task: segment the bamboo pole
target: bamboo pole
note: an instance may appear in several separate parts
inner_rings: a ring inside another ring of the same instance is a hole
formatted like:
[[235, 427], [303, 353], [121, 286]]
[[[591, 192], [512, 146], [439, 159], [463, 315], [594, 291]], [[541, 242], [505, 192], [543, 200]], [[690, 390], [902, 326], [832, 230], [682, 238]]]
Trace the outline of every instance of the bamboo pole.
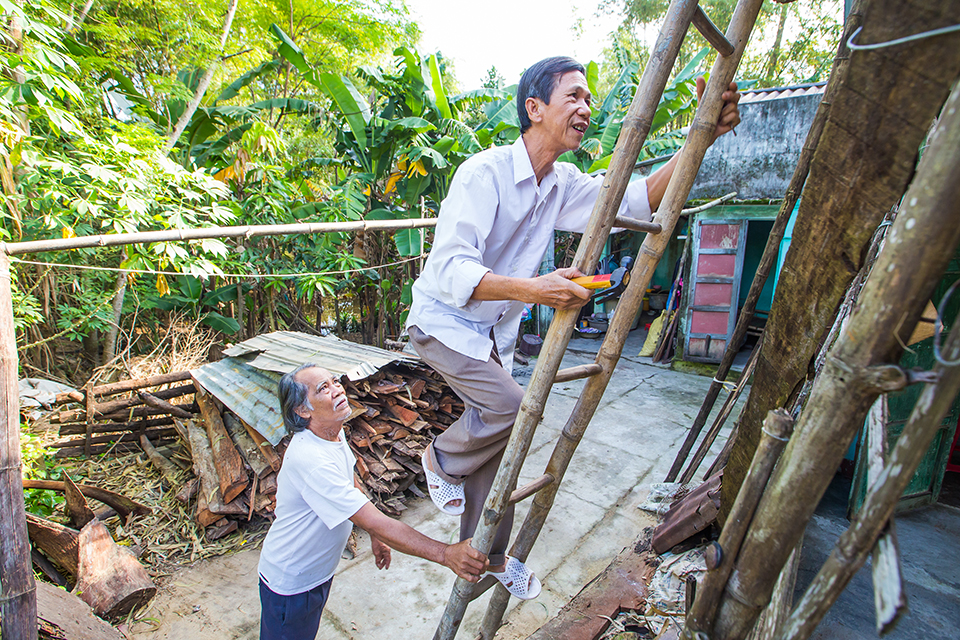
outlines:
[[[646, 237], [638, 252], [629, 283], [617, 306], [622, 310], [614, 315], [595, 362], [603, 367], [603, 371], [587, 380], [545, 471], [557, 480], [537, 494], [510, 552], [512, 556], [525, 560], [542, 529], [572, 455], [594, 414], [619, 358], [633, 319], [656, 267], [665, 250], [707, 150], [713, 142], [716, 124], [723, 106], [722, 95], [732, 81], [760, 9], [761, 0], [739, 0], [726, 35], [736, 48], [733, 56], [717, 58], [686, 142], [655, 219], [663, 227], [663, 233]], [[525, 396], [498, 475], [485, 508], [486, 513], [492, 508], [502, 513], [500, 504], [512, 485], [506, 484], [505, 466], [512, 463], [511, 478], [515, 483], [519, 468], [542, 412], [550, 381], [555, 374], [577, 315], [570, 311], [558, 313], [549, 330], [545, 348], [562, 341], [561, 349], [549, 368], [542, 352]], [[696, 4], [675, 0], [671, 5], [653, 56], [646, 68], [636, 97], [655, 102], [662, 93], [670, 65], [664, 60], [674, 60]], [[633, 163], [642, 140], [630, 139], [633, 127], [644, 126], [643, 135], [649, 130], [649, 121], [628, 115], [607, 178], [618, 169], [617, 161]], [[481, 628], [481, 637], [491, 640], [499, 626], [509, 598], [505, 589], [497, 588], [491, 600]], [[635, 101], [630, 113], [652, 114], [654, 110], [640, 111]], [[601, 204], [598, 200], [591, 222], [600, 218]], [[534, 388], [542, 371], [545, 389]], [[581, 269], [591, 261], [574, 261]], [[587, 251], [582, 241], [577, 258]], [[613, 212], [619, 203], [618, 198], [613, 205]]]
[[794, 421], [783, 409], [768, 412], [763, 426], [761, 438], [746, 478], [736, 499], [719, 538], [720, 557], [716, 566], [705, 574], [698, 590], [698, 596], [687, 616], [683, 638], [693, 638], [700, 632], [710, 634], [716, 609], [744, 538], [754, 516], [756, 508], [766, 486], [771, 473], [790, 437]]
[[[877, 636], [883, 636], [893, 628], [908, 607], [899, 555], [899, 548], [894, 519], [890, 518], [872, 552], [872, 573], [875, 601]], [[888, 447], [886, 427], [889, 415], [886, 394], [877, 399], [868, 416], [867, 437], [868, 460], [867, 487], [873, 487], [882, 472]]]
[[797, 165], [770, 233], [753, 281], [736, 323], [734, 331], [726, 346], [724, 354], [700, 410], [665, 479], [668, 483], [677, 478], [717, 399], [756, 310], [756, 306], [770, 272], [776, 262], [785, 230], [808, 175], [812, 159], [831, 109], [839, 83], [836, 79], [845, 74], [849, 59], [849, 53], [846, 46], [847, 39], [861, 23], [861, 0], [856, 0], [848, 18], [832, 68], [828, 85], [807, 135]]
[[328, 223], [306, 223], [279, 225], [256, 225], [202, 228], [89, 236], [65, 239], [10, 243], [4, 245], [7, 256], [39, 252], [147, 243], [203, 239], [207, 238], [248, 237], [339, 232], [380, 231], [420, 228], [436, 226], [437, 218], [417, 218], [397, 220], [377, 220]]
[[[799, 640], [809, 637], [852, 577], [864, 564], [884, 526], [892, 517], [898, 501], [917, 469], [960, 389], [960, 366], [947, 367], [937, 364], [933, 371], [940, 376], [936, 384], [928, 384], [918, 399], [906, 425], [876, 481], [868, 492], [860, 511], [855, 516], [850, 527], [841, 535], [834, 549], [794, 610], [778, 640]], [[956, 323], [942, 352], [945, 359], [956, 361], [960, 356], [960, 323]]]
[[[859, 302], [843, 333], [827, 358], [827, 366], [814, 385], [797, 429], [759, 507], [722, 600], [713, 639], [744, 638], [770, 595], [774, 581], [823, 495], [850, 442], [863, 424], [864, 417], [880, 390], [864, 378], [872, 364], [897, 361], [910, 334], [960, 241], [960, 226], [955, 223], [960, 194], [960, 84], [955, 84], [944, 106], [938, 127], [929, 137], [929, 143], [872, 272], [864, 285]], [[846, 408], [847, 414], [838, 414], [838, 407]], [[905, 465], [894, 466], [900, 475]], [[910, 475], [903, 473], [904, 483]]]
[[21, 472], [18, 378], [18, 361], [12, 304], [10, 262], [5, 252], [0, 249], [0, 388], [2, 392], [0, 407], [3, 413], [3, 431], [0, 440], [0, 534], [0, 634], [4, 638], [33, 640], [37, 638], [36, 611], [36, 592], [27, 531]]
[[762, 337], [755, 347], [747, 363], [735, 388], [731, 391], [713, 424], [708, 431], [687, 468], [681, 476], [679, 482], [683, 485], [691, 480], [704, 459], [745, 388], [755, 368], [762, 345]]

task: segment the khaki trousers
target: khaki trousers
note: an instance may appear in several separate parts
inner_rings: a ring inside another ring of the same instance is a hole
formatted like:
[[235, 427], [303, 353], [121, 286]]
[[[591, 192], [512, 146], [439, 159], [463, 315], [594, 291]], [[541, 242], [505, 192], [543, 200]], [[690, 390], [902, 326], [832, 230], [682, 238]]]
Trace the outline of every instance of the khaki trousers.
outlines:
[[[479, 361], [452, 350], [434, 338], [425, 334], [417, 326], [410, 326], [409, 333], [411, 342], [421, 358], [442, 375], [447, 383], [465, 403], [465, 409], [461, 417], [436, 438], [427, 451], [432, 468], [446, 481], [465, 486], [465, 510], [461, 517], [460, 539], [465, 540], [474, 534], [524, 395], [523, 389], [501, 365], [495, 345], [488, 361]], [[511, 504], [500, 524], [488, 556], [492, 566], [504, 563], [515, 511]]]

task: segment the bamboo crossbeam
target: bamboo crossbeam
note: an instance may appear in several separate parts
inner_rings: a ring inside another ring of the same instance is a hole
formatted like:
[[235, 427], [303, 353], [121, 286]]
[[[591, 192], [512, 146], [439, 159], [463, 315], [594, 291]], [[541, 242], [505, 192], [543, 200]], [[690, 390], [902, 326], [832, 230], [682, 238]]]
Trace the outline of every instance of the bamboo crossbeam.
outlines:
[[436, 225], [437, 218], [417, 218], [397, 220], [377, 220], [328, 223], [307, 223], [280, 225], [254, 225], [175, 230], [101, 235], [63, 239], [7, 243], [0, 248], [8, 256], [39, 252], [112, 246], [217, 238], [242, 237], [246, 238], [263, 236], [370, 231], [385, 231], [431, 227]]
[[555, 384], [589, 377], [601, 373], [603, 369], [601, 365], [595, 364], [587, 364], [568, 368], [558, 371], [554, 379]]
[[[839, 83], [835, 80], [829, 82], [806, 137], [799, 159], [770, 233], [746, 299], [739, 313], [733, 334], [727, 344], [716, 374], [685, 440], [678, 451], [674, 462], [665, 478], [665, 482], [672, 482], [676, 480], [717, 399], [756, 311], [756, 307], [771, 270], [776, 263], [785, 231], [794, 207], [798, 201], [809, 173], [810, 165], [832, 106]], [[855, 7], [850, 13], [829, 78], [835, 79], [845, 73], [849, 60], [846, 44], [848, 38], [861, 23], [859, 10]]]
[[[801, 640], [810, 636], [838, 596], [865, 562], [875, 542], [892, 516], [899, 500], [923, 459], [960, 389], [960, 366], [946, 367], [939, 364], [933, 370], [939, 374], [939, 383], [927, 385], [919, 397], [909, 418], [875, 483], [871, 486], [859, 511], [854, 517], [850, 526], [840, 537], [833, 551], [811, 583], [778, 637], [778, 640]], [[951, 331], [943, 350], [944, 359], [956, 361], [960, 356], [960, 323], [956, 323]]]
[[654, 234], [658, 234], [662, 232], [662, 226], [656, 223], [638, 220], [636, 219], [618, 215], [615, 219], [615, 226], [625, 229], [638, 232], [644, 232]]
[[[664, 233], [646, 236], [631, 270], [631, 279], [617, 305], [627, 311], [614, 315], [595, 361], [604, 371], [588, 379], [545, 470], [558, 480], [537, 494], [510, 552], [512, 556], [525, 560], [542, 529], [570, 460], [597, 408], [618, 360], [634, 317], [655, 269], [665, 250], [707, 150], [713, 141], [717, 122], [723, 106], [722, 95], [733, 79], [761, 5], [762, 0], [740, 0], [728, 29], [729, 39], [737, 44], [734, 54], [716, 60], [686, 142], [660, 205], [655, 221], [663, 227]], [[549, 369], [543, 353], [556, 342], [565, 347], [577, 315], [575, 312], [558, 312], [550, 328], [536, 368], [526, 393], [497, 478], [502, 483], [516, 480], [520, 464], [507, 476], [504, 468], [514, 460], [522, 461], [543, 408], [549, 388], [541, 395], [535, 385], [539, 371], [549, 380], [555, 375], [562, 353], [557, 354], [555, 364]], [[651, 60], [646, 67], [637, 92], [637, 100], [658, 98], [662, 93], [669, 69], [676, 54], [697, 4], [676, 0], [671, 4]], [[618, 159], [625, 165], [632, 165], [642, 139], [633, 147], [627, 126], [644, 127], [643, 136], [650, 128], [639, 114], [654, 113], [640, 110], [639, 102], [634, 101], [616, 149], [607, 180], [619, 169]], [[496, 589], [481, 627], [481, 637], [492, 640], [501, 621], [509, 598], [505, 589]], [[593, 237], [585, 233], [574, 262], [581, 269], [594, 258], [585, 242]], [[510, 486], [495, 482], [485, 509], [503, 513], [496, 498]], [[591, 222], [603, 216], [599, 200]]]
[[734, 51], [734, 47], [706, 14], [700, 6], [698, 5], [692, 19], [692, 24], [708, 42], [722, 56], [730, 56]]
[[[768, 600], [777, 576], [812, 515], [852, 439], [863, 424], [865, 414], [877, 396], [876, 388], [864, 384], [862, 372], [874, 363], [898, 361], [905, 343], [960, 242], [960, 225], [956, 224], [956, 205], [960, 197], [960, 86], [954, 85], [911, 184], [903, 198], [904, 205], [892, 225], [885, 244], [843, 334], [829, 354], [823, 371], [815, 383], [797, 428], [761, 502], [731, 578], [739, 593], [736, 599], [725, 594], [720, 606], [713, 640], [744, 637], [756, 618], [755, 610]], [[885, 471], [893, 465], [905, 483], [911, 475], [893, 456]], [[927, 408], [919, 401], [917, 407], [925, 412]], [[906, 429], [907, 443], [914, 442]], [[845, 407], [846, 413], [838, 413], [837, 407]]]
[[127, 380], [94, 387], [93, 392], [95, 396], [101, 397], [118, 394], [123, 392], [152, 387], [192, 379], [189, 371], [183, 371], [159, 375], [137, 380]]
[[771, 473], [781, 454], [793, 430], [793, 420], [783, 409], [768, 412], [764, 424], [760, 443], [756, 451], [746, 478], [734, 503], [729, 517], [720, 534], [719, 545], [721, 552], [718, 564], [705, 574], [698, 590], [698, 597], [687, 614], [683, 638], [692, 638], [701, 632], [709, 635], [713, 624], [713, 618], [744, 537], [752, 520], [758, 503], [764, 491]]
[[514, 504], [523, 500], [539, 491], [554, 482], [553, 476], [549, 474], [544, 474], [533, 481], [513, 491], [509, 499], [509, 504]]

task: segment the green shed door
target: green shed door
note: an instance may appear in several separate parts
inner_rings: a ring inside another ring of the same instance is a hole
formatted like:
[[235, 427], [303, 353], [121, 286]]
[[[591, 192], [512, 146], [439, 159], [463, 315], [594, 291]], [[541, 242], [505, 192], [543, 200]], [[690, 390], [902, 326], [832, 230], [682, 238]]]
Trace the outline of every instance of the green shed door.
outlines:
[[[938, 499], [960, 413], [960, 395], [954, 401], [937, 434], [934, 438], [916, 473], [906, 489], [898, 506], [898, 512], [933, 503]], [[887, 434], [887, 452], [891, 450], [899, 437], [924, 387], [918, 384], [888, 395], [886, 428]], [[867, 430], [863, 428], [858, 438], [854, 477], [848, 511], [851, 515], [859, 510], [864, 500], [867, 488], [866, 475], [867, 465], [865, 439]], [[900, 365], [905, 368], [918, 367], [928, 371], [933, 368], [935, 361], [933, 355], [933, 337], [910, 346], [901, 359]], [[933, 301], [938, 308], [945, 292], [960, 276], [960, 253], [950, 263], [946, 272], [934, 292]], [[954, 325], [960, 308], [960, 295], [952, 295], [946, 311], [947, 330]]]

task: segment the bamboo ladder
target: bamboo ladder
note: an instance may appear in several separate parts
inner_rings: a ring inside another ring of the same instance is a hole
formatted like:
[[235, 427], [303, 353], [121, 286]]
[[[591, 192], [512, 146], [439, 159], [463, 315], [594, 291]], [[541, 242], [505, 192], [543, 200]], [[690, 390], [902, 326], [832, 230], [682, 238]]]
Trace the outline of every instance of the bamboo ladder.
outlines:
[[[534, 495], [534, 501], [509, 554], [525, 561], [546, 519], [567, 466], [594, 413], [618, 361], [630, 326], [654, 271], [666, 247], [708, 147], [712, 143], [715, 124], [722, 109], [722, 93], [732, 81], [763, 0], [739, 0], [725, 37], [711, 22], [694, 0], [672, 0], [655, 46], [627, 115], [602, 189], [573, 263], [585, 273], [596, 263], [613, 225], [649, 232], [638, 253], [627, 288], [617, 304], [621, 312], [614, 315], [594, 364], [558, 370], [579, 310], [557, 310], [525, 394], [499, 470], [485, 504], [482, 517], [473, 538], [473, 547], [488, 554], [497, 528], [509, 505]], [[653, 224], [619, 218], [616, 214], [686, 32], [692, 23], [719, 52], [687, 141]], [[523, 487], [514, 490], [552, 384], [589, 377], [543, 475]], [[497, 582], [489, 576], [476, 585], [458, 577], [433, 640], [453, 640], [469, 603]], [[480, 639], [491, 640], [500, 626], [510, 594], [500, 585], [491, 600], [480, 630]]]

